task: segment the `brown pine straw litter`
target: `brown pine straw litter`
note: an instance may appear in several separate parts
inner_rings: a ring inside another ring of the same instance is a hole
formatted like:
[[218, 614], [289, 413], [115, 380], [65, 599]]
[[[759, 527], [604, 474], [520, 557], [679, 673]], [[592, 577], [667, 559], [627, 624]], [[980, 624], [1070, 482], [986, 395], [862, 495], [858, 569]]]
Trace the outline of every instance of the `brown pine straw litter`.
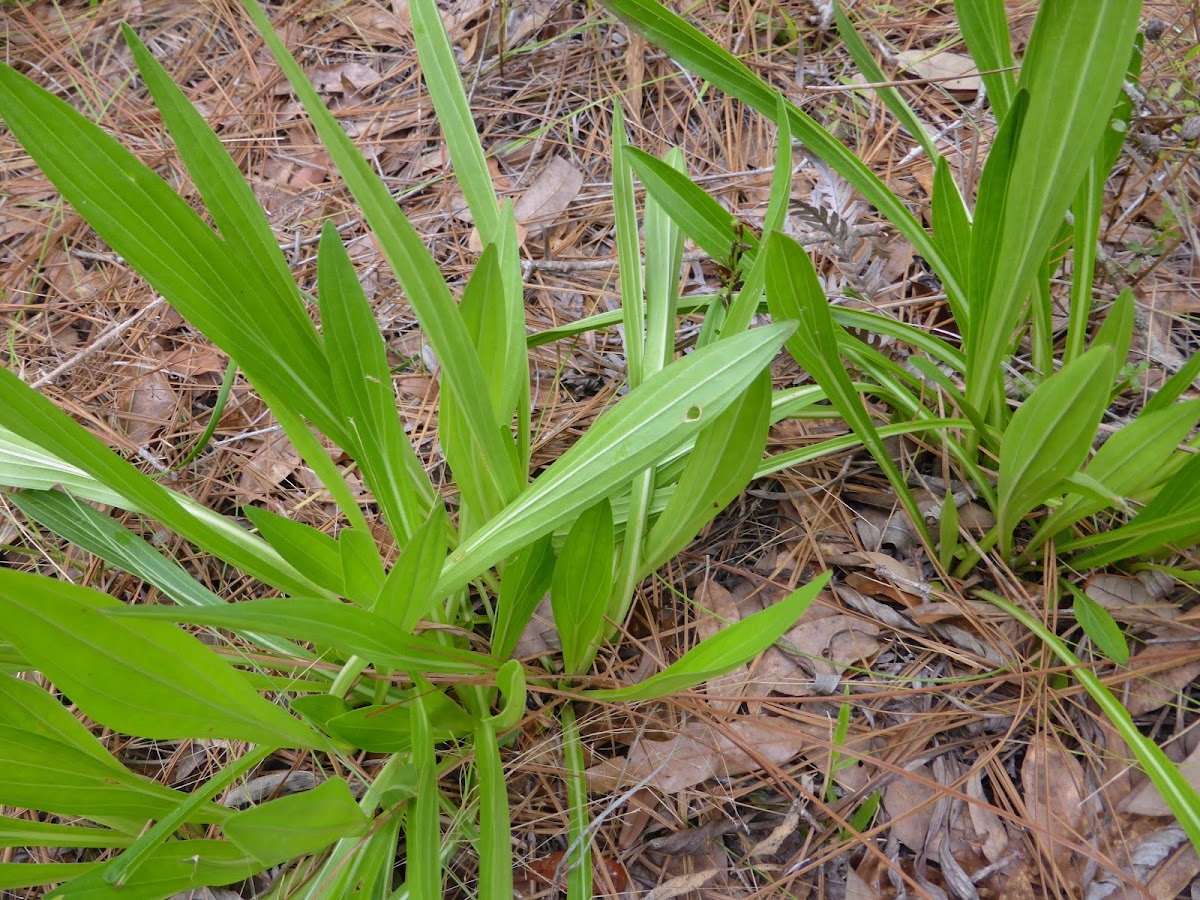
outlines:
[[[1129, 750], [1072, 680], [1060, 678], [1022, 628], [963, 596], [966, 585], [924, 583], [912, 538], [893, 516], [884, 481], [863, 454], [851, 454], [758, 481], [683, 555], [640, 589], [626, 636], [601, 656], [608, 674], [628, 678], [835, 565], [839, 577], [781, 648], [689, 695], [628, 709], [585, 708], [599, 895], [658, 898], [1200, 897], [1200, 861], [1145, 779], [1128, 765]], [[524, 229], [529, 327], [540, 330], [616, 307], [610, 168], [612, 97], [622, 97], [634, 145], [654, 154], [681, 145], [693, 178], [750, 225], [762, 223], [776, 142], [769, 123], [689, 76], [590, 2], [454, 0], [445, 12], [499, 191], [515, 199]], [[76, 0], [0, 6], [5, 58], [98, 120], [189, 198], [196, 199], [118, 33], [128, 20], [218, 132], [264, 204], [301, 287], [313, 289], [318, 228], [327, 217], [340, 226], [390, 346], [401, 411], [430, 470], [447, 478], [434, 433], [438, 388], [416, 323], [282, 77], [234, 0], [105, 0], [94, 9]], [[206, 425], [226, 360], [110, 252], [57, 196], [8, 133], [0, 130], [0, 281], [5, 363], [147, 471], [166, 471], [183, 458]], [[1197, 131], [1200, 23], [1194, 3], [1146, 2], [1147, 50], [1141, 110], [1109, 190], [1098, 291], [1106, 298], [1132, 284], [1140, 306], [1134, 362], [1152, 386], [1196, 349], [1200, 294]], [[468, 221], [418, 71], [403, 0], [282, 0], [269, 5], [276, 25], [347, 130], [386, 178], [454, 284], [461, 284], [475, 257]], [[847, 91], [856, 74], [819, 0], [701, 0], [674, 5], [834, 132], [919, 212], [926, 213], [933, 167], [875, 99]], [[832, 171], [797, 151], [792, 225], [812, 246], [830, 293], [848, 285], [903, 320], [937, 329], [949, 319], [923, 264]], [[1149, 579], [1097, 575], [1088, 592], [1107, 592], [1124, 628], [1148, 640], [1125, 672], [1100, 672], [1142, 725], [1177, 761], [1199, 753], [1197, 610], [1190, 592]], [[961, 45], [950, 2], [857, 3], [868, 43], [942, 141], [961, 180], [975, 183], [995, 125], [971, 75], [949, 83]], [[227, 515], [254, 503], [330, 530], [336, 511], [247, 385], [239, 381], [209, 448], [167, 482]], [[532, 711], [506, 756], [513, 806], [513, 855], [521, 897], [549, 897], [566, 842], [566, 804], [555, 719]], [[622, 387], [623, 360], [616, 334], [592, 333], [533, 349], [536, 465], [554, 460]], [[0, 517], [2, 564], [56, 573], [131, 601], [149, 589], [5, 512]], [[150, 742], [104, 733], [108, 748], [130, 768], [184, 789], [210, 777], [237, 749], [220, 742]], [[257, 589], [147, 523], [146, 533], [213, 590], [233, 599]], [[788, 421], [774, 428], [769, 453], [806, 445], [838, 431], [840, 422]], [[711, 260], [689, 253], [684, 292], [715, 291], [721, 277]], [[1002, 594], [1037, 605], [1038, 588], [996, 568], [987, 573]], [[470, 896], [475, 859], [465, 850], [452, 863], [451, 896]], [[79, 861], [93, 851], [6, 851], [0, 861]], [[1037, 5], [1008, 2], [1019, 56]], [[855, 837], [844, 826], [876, 791], [882, 806]], [[312, 774], [313, 759], [282, 751], [268, 768]], [[261, 877], [212, 897], [257, 897], [271, 885]], [[834, 748], [832, 727], [843, 702], [851, 708], [846, 742]], [[897, 53], [919, 60], [938, 50], [933, 67], [901, 74]], [[800, 383], [795, 365], [779, 362], [776, 387]], [[699, 319], [680, 323], [680, 348], [694, 340]], [[525, 649], [536, 658], [547, 637], [529, 633]]]

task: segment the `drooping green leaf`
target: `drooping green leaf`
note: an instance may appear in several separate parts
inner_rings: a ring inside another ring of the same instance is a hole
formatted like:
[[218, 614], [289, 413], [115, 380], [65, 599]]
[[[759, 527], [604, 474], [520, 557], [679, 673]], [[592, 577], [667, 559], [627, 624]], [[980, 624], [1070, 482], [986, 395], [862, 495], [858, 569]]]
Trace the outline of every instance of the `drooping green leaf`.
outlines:
[[778, 603], [729, 626], [701, 643], [661, 672], [626, 688], [586, 691], [583, 696], [598, 702], [621, 703], [660, 698], [692, 687], [704, 681], [728, 672], [752, 658], [777, 640], [796, 623], [813, 600], [830, 579], [831, 573], [825, 572]]
[[338, 839], [361, 836], [367, 829], [369, 821], [358, 805], [345, 782], [336, 778], [330, 778], [311, 790], [279, 798], [255, 807], [234, 813], [221, 827], [227, 838], [249, 856], [266, 867], [281, 859], [288, 860], [319, 851]]
[[[118, 889], [104, 880], [99, 868], [89, 870], [87, 874], [47, 893], [46, 900], [160, 900], [199, 888], [233, 884], [251, 877], [268, 867], [252, 859], [230, 842], [214, 840], [182, 840], [159, 845], [128, 882]], [[275, 865], [288, 860], [276, 858]]]
[[1049, 499], [1067, 476], [1079, 470], [1091, 446], [1109, 397], [1112, 348], [1100, 347], [1090, 351], [1047, 379], [1026, 399], [1013, 416], [1001, 443], [996, 512], [1002, 554], [1008, 555], [1015, 526], [1030, 510]]
[[376, 614], [358, 606], [315, 598], [292, 597], [249, 600], [227, 605], [219, 609], [184, 609], [153, 607], [119, 608], [106, 617], [113, 621], [141, 619], [156, 619], [226, 628], [236, 631], [244, 629], [284, 635], [327, 644], [338, 648], [347, 655], [356, 655], [392, 669], [419, 672], [474, 674], [492, 671], [499, 665], [489, 657], [442, 645], [427, 637], [406, 634]]
[[980, 591], [981, 596], [1007, 613], [1039, 637], [1071, 671], [1073, 676], [1082, 684], [1128, 745], [1196, 849], [1200, 852], [1200, 797], [1178, 768], [1154, 742], [1143, 734], [1126, 709], [1089, 667], [1078, 658], [1040, 619], [993, 593]]
[[687, 177], [686, 173], [669, 164], [633, 147], [628, 147], [627, 152], [630, 163], [645, 187], [649, 196], [704, 250], [717, 260], [728, 260], [732, 244], [744, 241], [750, 248], [746, 253], [746, 263], [752, 262], [758, 248], [758, 238], [750, 231], [741, 229], [735, 217], [712, 197]]
[[[882, 101], [887, 108], [914, 140], [918, 142], [931, 162], [937, 162], [942, 159], [933, 137], [895, 87], [888, 84], [890, 78], [885, 74], [845, 13], [841, 2], [833, 2], [835, 22], [838, 34], [866, 82], [872, 83], [871, 93]], [[961, 207], [961, 196], [957, 199]]]
[[851, 382], [839, 350], [840, 327], [834, 322], [811, 260], [798, 243], [776, 232], [768, 238], [767, 299], [775, 319], [795, 321], [800, 325], [787, 341], [787, 349], [824, 390], [839, 414], [844, 418], [884, 472], [913, 523], [925, 536], [927, 544], [933, 545], [921, 513], [907, 485]]
[[769, 326], [728, 338], [677, 361], [633, 391], [602, 415], [579, 441], [550, 466], [534, 483], [501, 513], [451, 553], [435, 594], [446, 596], [465, 585], [485, 569], [537, 537], [576, 517], [583, 510], [629, 481], [635, 473], [696, 436], [703, 427], [730, 404], [768, 362], [794, 326], [787, 324]]
[[606, 629], [604, 622], [614, 581], [614, 557], [615, 543], [611, 506], [605, 498], [579, 516], [570, 530], [559, 554], [552, 581], [551, 599], [556, 629], [561, 639], [565, 673], [577, 674], [589, 667], [595, 654], [595, 647]]
[[259, 696], [238, 673], [193, 638], [167, 623], [126, 620], [107, 614], [123, 604], [99, 592], [27, 573], [0, 570], [0, 609], [7, 635], [26, 657], [90, 717], [114, 729], [151, 738], [222, 737], [281, 746], [316, 748], [324, 746], [320, 737], [278, 707]]
[[1069, 582], [1062, 581], [1073, 597], [1073, 611], [1077, 622], [1099, 651], [1107, 658], [1121, 665], [1125, 665], [1129, 658], [1129, 647], [1123, 632], [1107, 610], [1084, 592]]

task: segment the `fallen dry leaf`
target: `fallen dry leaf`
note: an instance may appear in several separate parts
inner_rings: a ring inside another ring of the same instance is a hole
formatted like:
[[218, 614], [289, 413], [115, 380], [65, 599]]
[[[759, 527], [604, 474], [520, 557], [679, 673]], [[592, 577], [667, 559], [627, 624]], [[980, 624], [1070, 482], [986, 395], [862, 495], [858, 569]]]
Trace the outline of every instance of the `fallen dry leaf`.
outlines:
[[178, 407], [178, 397], [169, 379], [161, 369], [155, 366], [123, 385], [117, 392], [118, 418], [125, 427], [126, 433], [135, 444], [144, 445], [163, 427], [170, 424]]
[[1070, 845], [1086, 843], [1083, 834], [1086, 810], [1083, 769], [1078, 760], [1064, 748], [1058, 738], [1043, 730], [1031, 737], [1021, 772], [1025, 804], [1030, 820], [1039, 828], [1030, 832], [1045, 856], [1053, 860], [1062, 872], [1078, 872], [1082, 861]]
[[555, 156], [551, 158], [538, 175], [533, 183], [514, 204], [514, 215], [518, 223], [525, 226], [532, 235], [558, 223], [559, 219], [579, 193], [584, 180], [583, 174], [564, 158]]
[[668, 794], [679, 792], [714, 777], [726, 778], [761, 770], [764, 763], [780, 765], [794, 758], [812, 744], [812, 733], [780, 720], [760, 718], [739, 720], [718, 728], [703, 722], [689, 722], [682, 727], [674, 738], [663, 742], [641, 739], [630, 748], [627, 757], [609, 759], [587, 770], [589, 789], [600, 794], [641, 783]]
[[903, 68], [921, 78], [937, 82], [945, 90], [955, 95], [968, 95], [959, 99], [971, 99], [979, 90], [981, 82], [977, 68], [970, 57], [949, 51], [931, 53], [921, 50], [898, 51], [896, 58]]
[[920, 852], [929, 838], [929, 828], [934, 816], [934, 802], [939, 793], [934, 784], [933, 772], [925, 762], [914, 766], [909, 766], [905, 770], [918, 777], [914, 780], [900, 775], [890, 782], [884, 792], [883, 805], [891, 820], [890, 833], [913, 852]]
[[[1150, 816], [1168, 816], [1172, 815], [1156, 786], [1147, 778], [1139, 787], [1134, 789], [1119, 806], [1120, 810]], [[1176, 764], [1180, 772], [1193, 789], [1200, 791], [1200, 747], [1196, 747], [1184, 760]]]

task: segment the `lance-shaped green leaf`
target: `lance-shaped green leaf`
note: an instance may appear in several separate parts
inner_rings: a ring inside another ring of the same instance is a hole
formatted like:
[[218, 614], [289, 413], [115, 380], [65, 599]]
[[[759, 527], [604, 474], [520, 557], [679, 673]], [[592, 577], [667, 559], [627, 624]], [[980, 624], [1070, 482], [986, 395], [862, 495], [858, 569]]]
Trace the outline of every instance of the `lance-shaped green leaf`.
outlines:
[[641, 574], [655, 570], [680, 551], [745, 488], [750, 481], [765, 451], [769, 421], [771, 392], [770, 374], [764, 370], [745, 393], [706, 429], [698, 437], [676, 488], [666, 506], [647, 536]]
[[[0, 725], [0, 764], [5, 774], [0, 781], [0, 805], [87, 818], [135, 836], [149, 819], [161, 818], [187, 799], [186, 795], [128, 771], [114, 759], [102, 760], [85, 751], [19, 727]], [[209, 805], [197, 811], [193, 820], [199, 822], [220, 822], [228, 811]]]
[[5, 816], [0, 816], [0, 847], [62, 847], [85, 848], [122, 848], [130, 845], [135, 840], [131, 834], [123, 834], [113, 829], [55, 824]]
[[556, 629], [561, 639], [565, 672], [577, 675], [589, 666], [595, 654], [595, 647], [605, 631], [604, 620], [614, 581], [614, 557], [615, 543], [611, 506], [605, 498], [578, 516], [568, 533], [555, 566], [551, 591], [551, 599]]
[[382, 252], [405, 293], [441, 365], [441, 373], [462, 406], [464, 422], [482, 449], [499, 496], [512, 497], [520, 490], [513, 466], [501, 463], [514, 457], [511, 438], [506, 438], [494, 414], [487, 391], [478, 389], [487, 379], [464, 322], [437, 265], [419, 235], [392, 198], [391, 193], [332, 115], [274, 30], [255, 0], [243, 0], [243, 5], [304, 106], [320, 138], [377, 239]]
[[[182, 840], [159, 845], [119, 890], [104, 880], [101, 869], [94, 869], [62, 886], [46, 893], [46, 900], [113, 900], [117, 897], [132, 900], [158, 900], [205, 887], [233, 884], [251, 877], [269, 867], [252, 858], [231, 842], [220, 840]], [[277, 856], [273, 864], [289, 861]], [[59, 881], [71, 876], [59, 876]]]
[[[998, 403], [995, 386], [999, 377], [1003, 355], [1034, 278], [1053, 246], [1065, 214], [1105, 133], [1113, 101], [1124, 77], [1139, 18], [1141, 0], [1058, 0], [1041, 4], [1023, 60], [1019, 85], [1029, 101], [1012, 158], [1002, 221], [992, 244], [973, 246], [983, 217], [977, 214], [972, 247], [991, 258], [971, 272], [972, 313], [967, 392], [967, 400], [986, 414], [990, 403]], [[995, 277], [975, 277], [976, 270], [992, 273]], [[986, 340], [983, 329], [993, 329], [994, 337]]]
[[367, 531], [351, 528], [342, 530], [337, 539], [344, 585], [343, 595], [361, 606], [370, 606], [375, 600], [385, 580], [384, 566], [373, 536]]
[[795, 321], [800, 325], [787, 341], [788, 350], [822, 388], [839, 414], [844, 418], [884, 472], [913, 523], [932, 548], [933, 542], [910, 490], [868, 414], [861, 397], [854, 388], [841, 357], [839, 339], [850, 340], [834, 321], [813, 265], [807, 254], [794, 240], [775, 232], [768, 239], [767, 299], [775, 319]]
[[[63, 491], [21, 491], [10, 498], [26, 515], [75, 545], [159, 588], [164, 594], [182, 605], [224, 607], [227, 601], [202, 586], [180, 566], [111, 518]], [[247, 638], [260, 646], [288, 656], [310, 656], [309, 652], [290, 642], [248, 633]], [[282, 519], [301, 528], [308, 527]]]
[[317, 333], [294, 295], [265, 280], [262, 271], [241, 261], [246, 247], [223, 240], [164, 181], [104, 131], [61, 100], [7, 66], [0, 66], [0, 108], [9, 127], [66, 200], [79, 211], [99, 235], [188, 319], [234, 359], [253, 383], [268, 386], [335, 439], [339, 437], [325, 356]]
[[0, 367], [0, 408], [4, 409], [5, 425], [21, 438], [85, 472], [105, 487], [114, 491], [122, 498], [122, 506], [152, 516], [167, 527], [224, 560], [271, 585], [290, 592], [320, 594], [323, 589], [308, 580], [284, 561], [264, 542], [255, 538], [237, 525], [173, 493], [113, 452], [84, 428], [6, 369]]
[[439, 501], [432, 509], [427, 519], [417, 529], [388, 574], [372, 608], [373, 612], [397, 626], [405, 633], [410, 633], [419, 621], [430, 612], [438, 598], [434, 592], [447, 552], [451, 526], [443, 506]]
[[[1200, 400], [1194, 400], [1149, 413], [1144, 412], [1135, 420], [1107, 438], [1083, 473], [1102, 485], [1106, 494], [1129, 498], [1151, 487], [1158, 481], [1167, 462], [1200, 418]], [[1031, 546], [1036, 546], [1066, 527], [1111, 505], [1107, 500], [1070, 493], [1064, 503], [1050, 514], [1031, 541]]]
[[584, 509], [618, 490], [638, 472], [694, 438], [705, 425], [730, 405], [775, 354], [795, 326], [789, 323], [761, 328], [723, 340], [675, 362], [639, 386], [600, 417], [580, 440], [550, 466], [527, 490], [450, 555], [436, 593], [446, 597], [492, 565], [538, 537], [575, 518]]
[[[413, 691], [405, 701], [374, 705], [358, 708], [329, 719], [326, 724], [330, 734], [355, 746], [370, 752], [401, 753], [409, 751], [412, 747], [414, 699], [420, 691]], [[470, 733], [474, 725], [470, 716], [443, 692], [434, 690], [425, 693], [427, 715], [436, 740], [443, 741], [458, 738]]]
[[934, 239], [943, 250], [946, 261], [964, 286], [968, 284], [967, 278], [970, 262], [971, 231], [972, 225], [966, 207], [945, 159], [939, 155], [936, 159], [931, 210], [931, 216]]
[[1071, 563], [1078, 568], [1096, 567], [1117, 560], [1145, 554], [1161, 553], [1174, 546], [1187, 547], [1200, 540], [1200, 455], [1192, 455], [1181, 469], [1167, 481], [1145, 508], [1126, 525], [1104, 533], [1062, 543], [1063, 550], [1090, 545], [1096, 548], [1072, 558]]
[[1126, 639], [1119, 626], [1107, 610], [1084, 592], [1069, 582], [1063, 581], [1073, 598], [1073, 611], [1077, 622], [1096, 647], [1104, 656], [1121, 665], [1125, 665], [1129, 658], [1129, 648]]
[[22, 572], [0, 571], [0, 612], [5, 622], [6, 634], [28, 660], [49, 677], [76, 705], [97, 721], [117, 730], [152, 738], [221, 737], [280, 746], [315, 748], [324, 746], [321, 738], [280, 708], [260, 697], [240, 674], [189, 635], [165, 623], [118, 619], [107, 612], [123, 607], [118, 600], [89, 589]]
[[254, 527], [281, 557], [312, 580], [334, 594], [342, 595], [344, 587], [340, 550], [336, 539], [311, 526], [259, 507], [247, 506], [242, 510]]
[[1011, 46], [1006, 9], [1003, 0], [959, 0], [955, 5], [955, 11], [969, 50], [983, 81], [997, 120], [1002, 121], [1006, 116], [1016, 94], [1015, 78], [1012, 70], [1015, 64]]
[[1034, 508], [1050, 498], [1066, 477], [1078, 471], [1086, 458], [1108, 400], [1112, 370], [1112, 349], [1098, 346], [1044, 381], [1021, 405], [1011, 419], [1001, 444], [997, 493], [997, 525], [1002, 553], [1007, 556], [1010, 550], [1012, 533], [1019, 521]]
[[362, 836], [370, 822], [358, 806], [345, 781], [332, 777], [311, 790], [287, 796], [235, 813], [223, 824], [222, 829], [229, 840], [262, 865], [269, 866], [281, 858], [291, 859], [315, 852], [342, 838]]
[[598, 702], [624, 703], [660, 698], [689, 688], [730, 671], [746, 662], [771, 645], [796, 623], [832, 576], [827, 571], [778, 603], [729, 626], [701, 643], [661, 672], [637, 684], [624, 688], [583, 692], [586, 698]]
[[650, 195], [685, 232], [704, 250], [717, 260], [727, 260], [733, 243], [744, 242], [751, 248], [747, 252], [747, 263], [752, 262], [758, 247], [758, 238], [750, 232], [742, 230], [734, 216], [712, 197], [689, 179], [685, 172], [638, 149], [629, 146], [626, 152], [634, 170]]
[[551, 535], [547, 534], [532, 541], [515, 553], [504, 564], [500, 593], [497, 602], [495, 624], [492, 637], [492, 654], [502, 659], [509, 657], [515, 648], [522, 632], [550, 588], [556, 559], [551, 544]]
[[406, 823], [407, 863], [406, 884], [412, 897], [419, 898], [442, 897], [441, 833], [439, 811], [441, 799], [435, 749], [435, 733], [430, 700], [438, 694], [419, 682], [411, 705], [413, 741], [412, 746], [412, 759], [417, 771], [417, 793], [408, 806]]
[[399, 542], [405, 542], [426, 514], [433, 501], [433, 489], [403, 429], [398, 413], [385, 349], [380, 331], [334, 224], [327, 222], [322, 232], [318, 252], [318, 289], [322, 327], [328, 352], [333, 385], [350, 443], [348, 449], [354, 454], [391, 530]]
[[106, 618], [113, 620], [155, 619], [220, 627], [236, 631], [249, 630], [284, 635], [334, 646], [348, 656], [353, 654], [390, 668], [416, 672], [472, 674], [494, 671], [498, 664], [489, 657], [445, 646], [427, 637], [408, 635], [376, 614], [357, 606], [318, 598], [292, 597], [249, 600], [214, 609], [147, 607], [126, 607], [110, 612]]

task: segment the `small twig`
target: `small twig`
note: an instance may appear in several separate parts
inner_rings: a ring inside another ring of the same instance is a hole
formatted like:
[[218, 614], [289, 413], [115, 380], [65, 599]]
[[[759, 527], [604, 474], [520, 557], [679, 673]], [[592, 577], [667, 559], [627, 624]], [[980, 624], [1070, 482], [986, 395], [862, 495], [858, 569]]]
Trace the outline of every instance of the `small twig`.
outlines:
[[39, 389], [49, 384], [90, 357], [95, 355], [111, 345], [136, 324], [167, 303], [160, 295], [129, 318], [113, 326], [73, 356], [31, 384], [32, 388]]

